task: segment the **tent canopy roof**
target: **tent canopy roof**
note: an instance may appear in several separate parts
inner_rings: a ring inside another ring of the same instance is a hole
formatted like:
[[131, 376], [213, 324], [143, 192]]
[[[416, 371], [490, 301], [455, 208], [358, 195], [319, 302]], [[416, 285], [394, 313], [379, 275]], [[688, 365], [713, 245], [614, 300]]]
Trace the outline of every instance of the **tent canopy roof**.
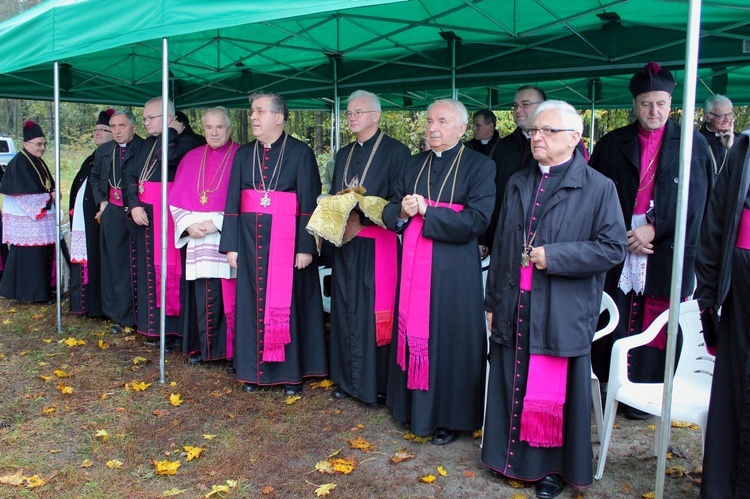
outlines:
[[[52, 60], [61, 62], [61, 99], [138, 106], [161, 91], [161, 37], [168, 37], [172, 92], [179, 109], [212, 105], [247, 106], [247, 94], [261, 90], [278, 91], [294, 108], [323, 109], [331, 105], [337, 80], [339, 96], [345, 97], [352, 91], [362, 87], [380, 94], [385, 108], [424, 109], [428, 101], [451, 95], [453, 59], [451, 47], [455, 43], [455, 80], [460, 99], [471, 107], [507, 107], [520, 84], [539, 84], [551, 97], [566, 100], [579, 107], [589, 107], [594, 94], [597, 107], [628, 107], [632, 101], [626, 88], [631, 75], [652, 59], [674, 72], [679, 85], [683, 83], [688, 5], [687, 0], [569, 0], [561, 3], [548, 0], [410, 0], [382, 5], [360, 0], [266, 0], [260, 3], [243, 0], [215, 0], [209, 4], [196, 0], [135, 1], [126, 3], [89, 0], [50, 0], [0, 25], [0, 43], [8, 57], [0, 62], [0, 96], [34, 99], [52, 99]], [[746, 0], [703, 1], [697, 101], [716, 93], [727, 94], [736, 104], [750, 104], [750, 6]], [[677, 107], [682, 96], [678, 88], [674, 95]], [[280, 11], [289, 17], [273, 20]]]

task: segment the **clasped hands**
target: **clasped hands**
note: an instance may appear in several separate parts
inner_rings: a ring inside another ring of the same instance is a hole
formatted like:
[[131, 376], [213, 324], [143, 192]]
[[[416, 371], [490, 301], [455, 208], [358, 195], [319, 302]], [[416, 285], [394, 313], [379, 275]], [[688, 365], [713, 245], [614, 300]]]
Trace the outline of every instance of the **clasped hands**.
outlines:
[[628, 242], [628, 251], [638, 255], [650, 255], [654, 253], [652, 242], [655, 236], [655, 230], [652, 224], [647, 224], [641, 225], [627, 232]]
[[418, 214], [424, 216], [427, 206], [427, 202], [423, 196], [419, 194], [410, 194], [405, 196], [402, 201], [400, 216], [401, 219], [410, 218]]
[[[312, 254], [302, 253], [297, 253], [295, 256], [295, 269], [300, 270], [304, 269], [312, 263], [313, 258]], [[233, 268], [238, 268], [238, 252], [231, 251], [226, 254], [229, 265]]]
[[190, 225], [186, 228], [186, 231], [191, 238], [195, 238], [197, 239], [202, 238], [209, 234], [213, 233], [218, 232], [218, 229], [211, 220], [206, 220], [200, 223], [194, 223]]

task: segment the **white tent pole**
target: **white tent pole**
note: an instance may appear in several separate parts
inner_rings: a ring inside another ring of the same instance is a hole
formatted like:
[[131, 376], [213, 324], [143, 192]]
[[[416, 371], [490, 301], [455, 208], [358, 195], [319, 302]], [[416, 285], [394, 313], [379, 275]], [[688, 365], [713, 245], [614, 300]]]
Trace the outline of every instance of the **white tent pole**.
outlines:
[[162, 103], [161, 164], [161, 204], [160, 208], [161, 226], [161, 263], [161, 281], [159, 290], [161, 301], [159, 318], [160, 322], [160, 372], [159, 383], [165, 383], [165, 346], [166, 312], [167, 253], [167, 243], [168, 239], [167, 228], [167, 208], [168, 158], [169, 112], [168, 105], [169, 93], [168, 88], [169, 80], [168, 63], [169, 55], [167, 37], [162, 39], [163, 54], [162, 59]]
[[332, 159], [336, 153], [340, 148], [340, 102], [338, 92], [338, 62], [336, 57], [331, 57], [331, 61], [333, 68], [333, 88], [334, 92], [333, 105], [333, 117], [334, 123], [333, 129], [335, 132], [335, 144], [332, 142]]
[[695, 108], [701, 3], [701, 0], [690, 0], [686, 47], [684, 85], [679, 165], [680, 169], [678, 188], [678, 202], [676, 214], [676, 224], [670, 295], [668, 328], [662, 411], [659, 430], [661, 437], [657, 451], [657, 460], [655, 494], [657, 499], [664, 498], [664, 488], [666, 457], [670, 437], [671, 419], [671, 406], [673, 382], [673, 369], [679, 322], [679, 314], [687, 214], [688, 197], [690, 178], [690, 167], [694, 128], [692, 124]]
[[55, 198], [54, 205], [56, 221], [55, 265], [56, 275], [56, 300], [57, 332], [62, 333], [62, 316], [61, 305], [62, 283], [61, 222], [60, 213], [60, 156], [60, 93], [59, 62], [55, 61], [53, 66], [54, 94], [54, 135], [55, 149], [54, 153], [55, 157]]
[[595, 123], [595, 114], [596, 106], [597, 90], [597, 86], [598, 80], [594, 79], [589, 81], [589, 94], [591, 102], [591, 108], [590, 131], [590, 138], [588, 150], [590, 156], [593, 152], [594, 145]]
[[452, 97], [454, 100], [458, 100], [458, 92], [456, 82], [456, 38], [452, 37], [450, 41], [451, 45], [451, 79]]

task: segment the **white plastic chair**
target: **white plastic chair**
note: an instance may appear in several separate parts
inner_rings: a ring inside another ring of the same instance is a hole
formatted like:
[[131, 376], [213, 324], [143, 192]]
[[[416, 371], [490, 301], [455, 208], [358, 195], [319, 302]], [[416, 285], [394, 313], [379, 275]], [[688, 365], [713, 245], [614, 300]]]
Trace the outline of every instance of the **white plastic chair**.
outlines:
[[[619, 312], [613, 299], [604, 291], [600, 308], [600, 314], [606, 310], [609, 315], [609, 321], [603, 328], [595, 332], [592, 342], [596, 341], [612, 332], [619, 322]], [[603, 422], [602, 405], [600, 385], [599, 379], [591, 369], [591, 383], [592, 403], [594, 414], [594, 418], [600, 443], [603, 441]]]
[[[679, 323], [683, 337], [682, 347], [674, 379], [671, 412], [672, 419], [697, 424], [701, 429], [703, 444], [705, 444], [705, 430], [715, 358], [706, 351], [697, 301], [694, 300], [680, 304]], [[659, 447], [662, 436], [659, 431], [662, 406], [663, 383], [633, 383], [627, 377], [627, 356], [630, 349], [647, 344], [655, 338], [662, 327], [668, 322], [668, 310], [657, 317], [654, 321], [643, 333], [616, 341], [613, 347], [610, 369], [610, 373], [604, 419], [604, 435], [601, 444], [599, 460], [595, 478], [600, 479], [603, 473], [618, 403], [622, 402], [634, 408], [648, 413], [657, 417], [655, 441], [655, 452]]]

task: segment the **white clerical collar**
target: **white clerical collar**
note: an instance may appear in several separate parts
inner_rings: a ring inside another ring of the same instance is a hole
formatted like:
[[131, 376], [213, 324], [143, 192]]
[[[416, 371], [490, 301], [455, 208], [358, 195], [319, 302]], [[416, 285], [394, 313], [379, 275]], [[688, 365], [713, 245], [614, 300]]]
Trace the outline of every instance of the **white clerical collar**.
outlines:
[[487, 145], [489, 143], [490, 139], [485, 139], [487, 140], [480, 140], [480, 141], [483, 145]]
[[544, 165], [540, 163], [538, 165], [540, 172], [544, 174], [548, 174], [549, 173], [551, 168], [562, 165], [568, 162], [572, 159], [573, 155], [572, 153], [570, 157], [564, 161], [556, 165]]
[[118, 145], [122, 148], [123, 148], [127, 147], [128, 143], [118, 143]]
[[442, 153], [445, 152], [452, 150], [459, 142], [457, 142], [447, 148], [443, 151], [437, 151], [433, 149], [432, 152], [439, 158], [443, 157], [442, 156]]

